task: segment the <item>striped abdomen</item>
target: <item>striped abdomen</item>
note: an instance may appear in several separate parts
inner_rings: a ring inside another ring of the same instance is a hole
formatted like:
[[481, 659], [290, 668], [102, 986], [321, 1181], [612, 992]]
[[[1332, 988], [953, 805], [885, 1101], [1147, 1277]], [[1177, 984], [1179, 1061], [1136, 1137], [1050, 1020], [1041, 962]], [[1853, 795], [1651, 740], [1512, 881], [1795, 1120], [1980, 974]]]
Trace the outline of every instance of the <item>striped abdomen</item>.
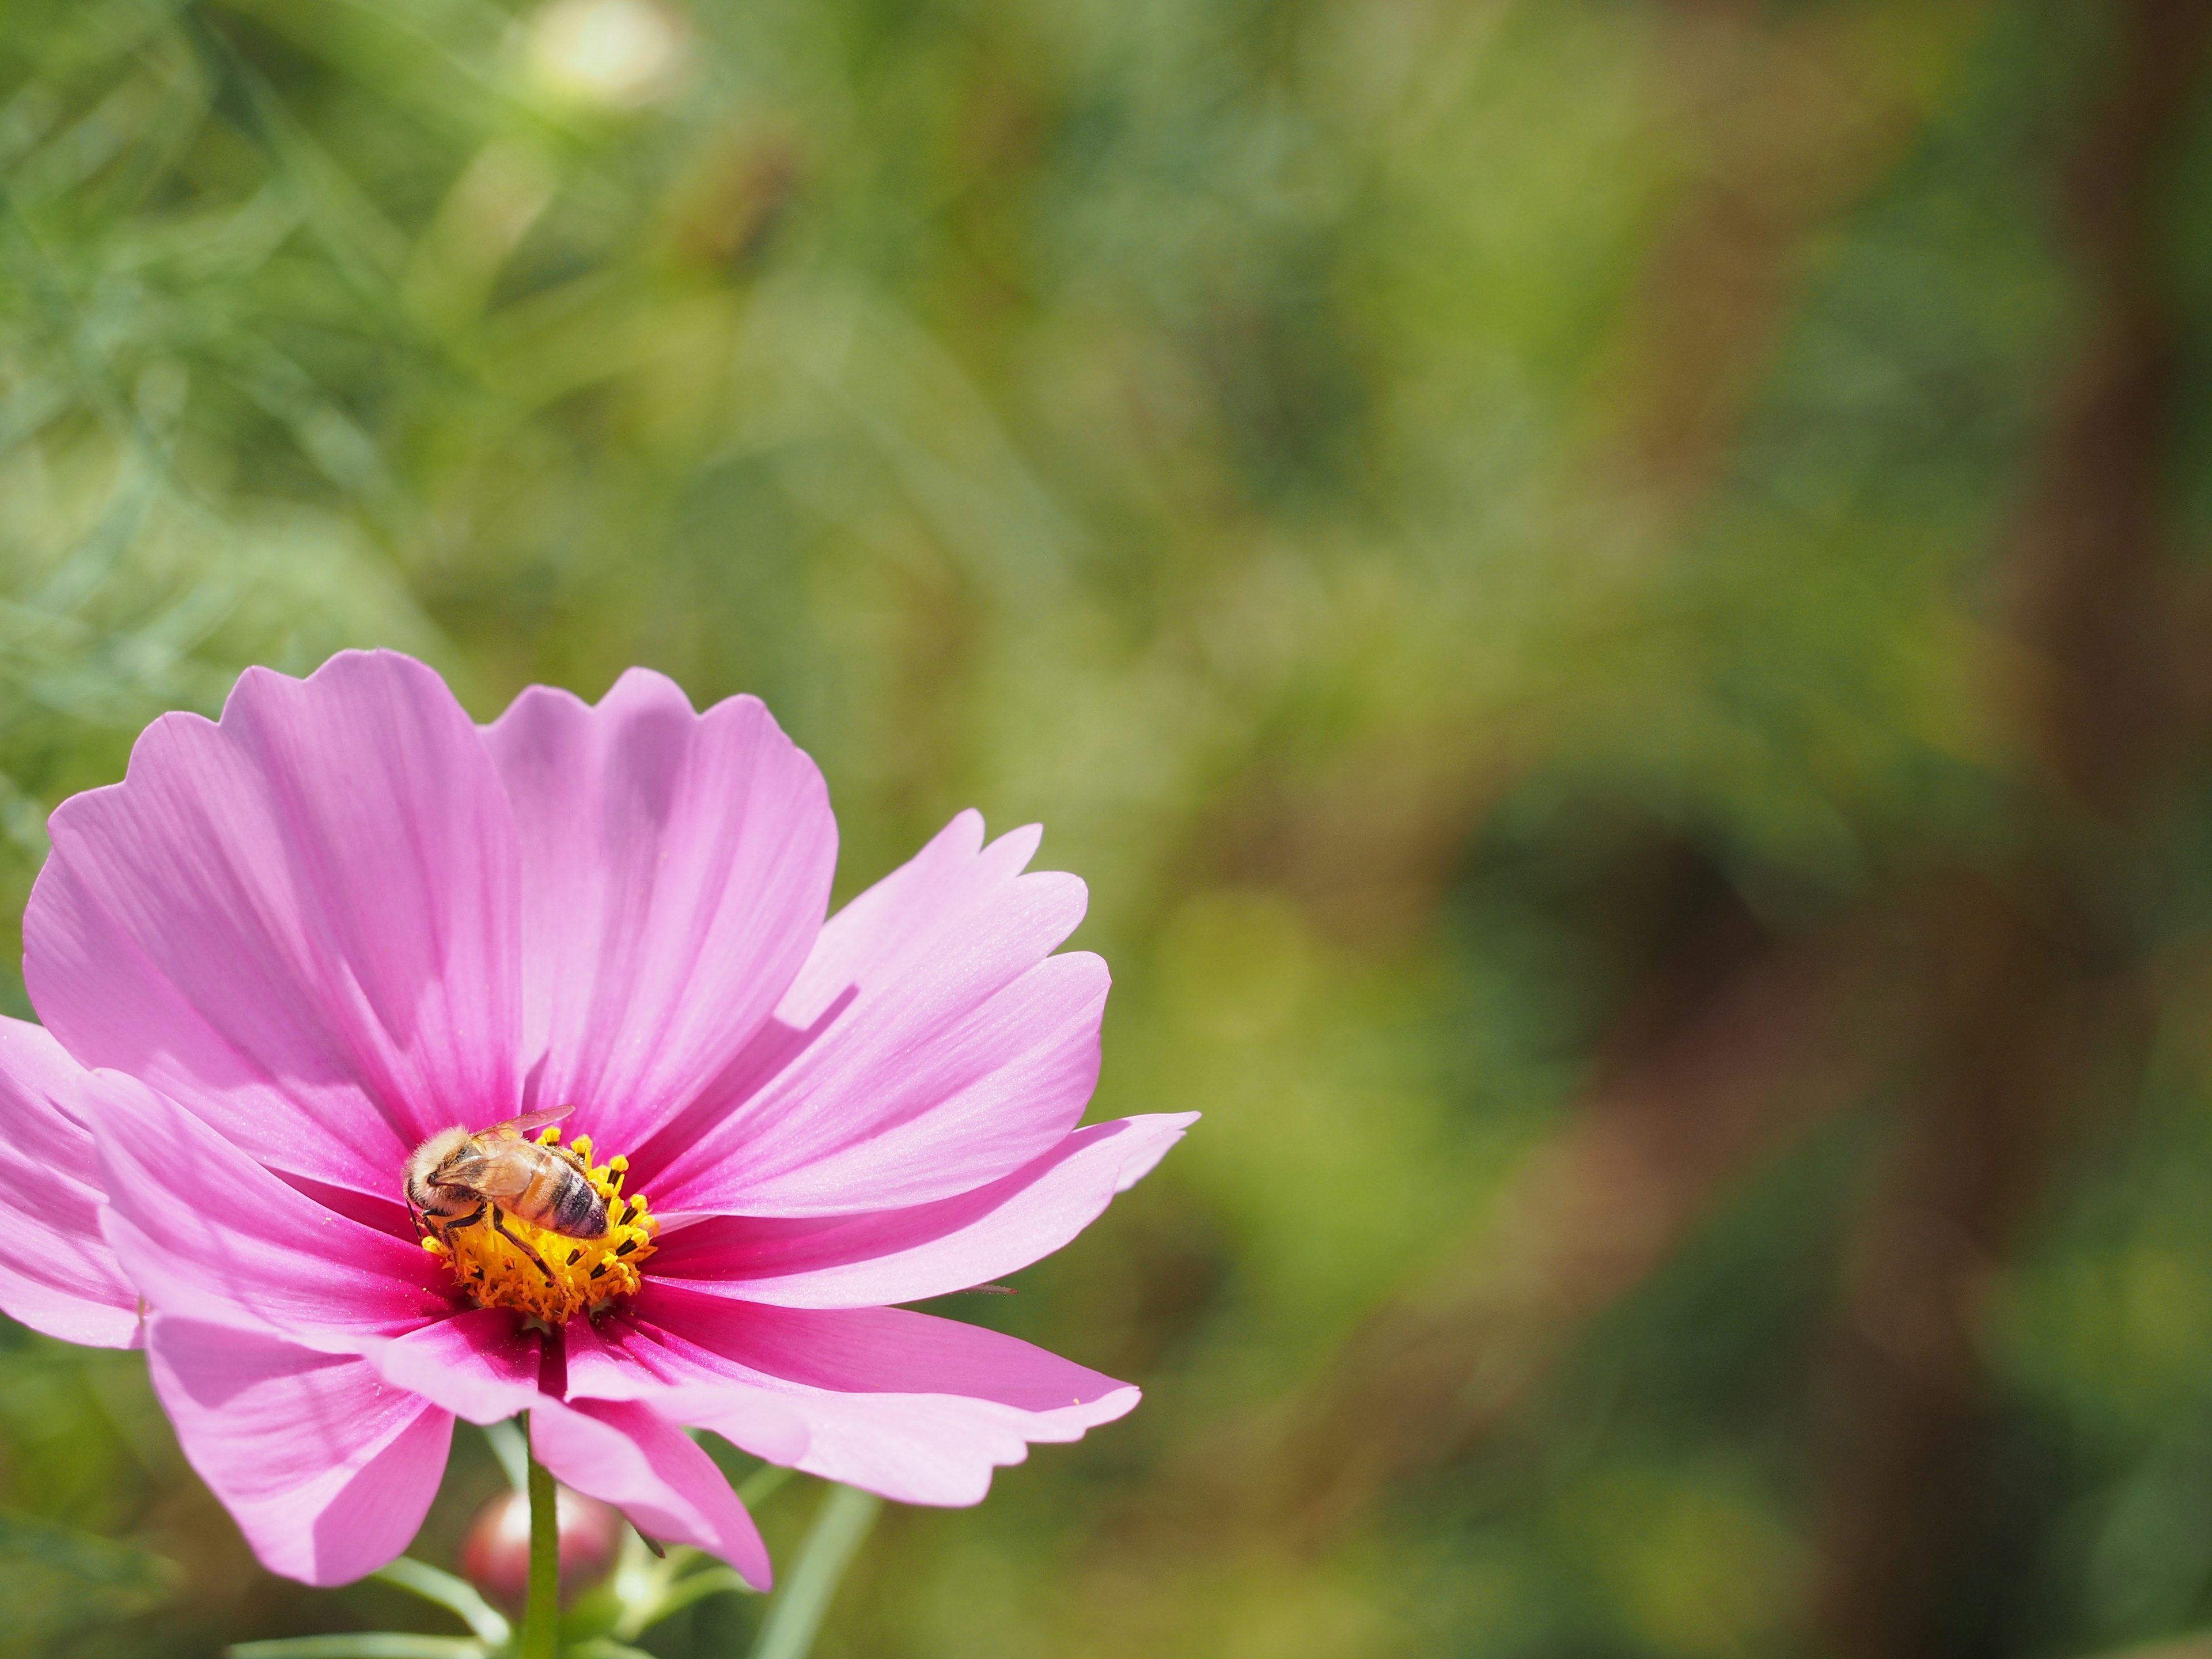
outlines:
[[528, 1184], [507, 1205], [516, 1216], [566, 1237], [594, 1239], [605, 1236], [609, 1228], [606, 1204], [580, 1170], [560, 1154], [533, 1143], [524, 1143], [533, 1167]]

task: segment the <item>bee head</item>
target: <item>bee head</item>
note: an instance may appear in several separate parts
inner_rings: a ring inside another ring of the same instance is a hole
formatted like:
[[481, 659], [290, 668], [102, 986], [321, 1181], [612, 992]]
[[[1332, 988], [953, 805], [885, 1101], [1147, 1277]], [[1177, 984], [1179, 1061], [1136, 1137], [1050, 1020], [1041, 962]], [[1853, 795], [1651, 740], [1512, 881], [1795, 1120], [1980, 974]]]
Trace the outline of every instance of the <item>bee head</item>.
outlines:
[[457, 1127], [442, 1131], [426, 1140], [408, 1158], [404, 1173], [404, 1188], [409, 1203], [418, 1212], [434, 1214], [455, 1213], [471, 1206], [473, 1200], [458, 1200], [439, 1191], [431, 1180], [436, 1171], [469, 1143], [470, 1136], [465, 1129]]

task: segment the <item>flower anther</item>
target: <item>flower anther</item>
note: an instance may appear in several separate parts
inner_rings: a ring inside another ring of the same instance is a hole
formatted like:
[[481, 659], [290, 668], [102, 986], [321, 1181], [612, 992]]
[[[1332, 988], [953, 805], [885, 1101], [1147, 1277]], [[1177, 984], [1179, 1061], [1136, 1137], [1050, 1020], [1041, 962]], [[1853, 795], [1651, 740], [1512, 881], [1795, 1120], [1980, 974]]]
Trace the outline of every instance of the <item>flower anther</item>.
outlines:
[[421, 1217], [422, 1248], [447, 1262], [462, 1293], [478, 1306], [510, 1308], [548, 1329], [564, 1325], [580, 1313], [596, 1319], [635, 1296], [642, 1283], [641, 1267], [655, 1252], [656, 1224], [643, 1194], [626, 1194], [621, 1190], [629, 1164], [623, 1155], [594, 1165], [592, 1138], [580, 1133], [563, 1148], [558, 1127], [548, 1127], [537, 1138], [538, 1144], [553, 1150], [580, 1170], [606, 1205], [608, 1231], [599, 1238], [574, 1238], [536, 1224], [509, 1210], [499, 1211], [499, 1228], [489, 1224], [490, 1212], [475, 1219]]

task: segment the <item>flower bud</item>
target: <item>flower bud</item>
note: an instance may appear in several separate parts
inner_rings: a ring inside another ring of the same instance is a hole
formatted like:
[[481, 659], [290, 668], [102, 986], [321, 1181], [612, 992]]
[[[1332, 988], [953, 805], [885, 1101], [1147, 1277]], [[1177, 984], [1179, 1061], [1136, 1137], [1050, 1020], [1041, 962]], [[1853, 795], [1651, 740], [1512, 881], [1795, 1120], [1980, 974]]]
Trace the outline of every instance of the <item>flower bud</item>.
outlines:
[[[530, 1506], [526, 1494], [511, 1490], [495, 1496], [480, 1510], [466, 1532], [459, 1553], [460, 1573], [495, 1604], [516, 1615], [521, 1612], [526, 1595], [530, 1547]], [[559, 1544], [559, 1599], [562, 1607], [607, 1577], [617, 1560], [623, 1521], [617, 1510], [562, 1486], [558, 1489], [556, 1506]]]

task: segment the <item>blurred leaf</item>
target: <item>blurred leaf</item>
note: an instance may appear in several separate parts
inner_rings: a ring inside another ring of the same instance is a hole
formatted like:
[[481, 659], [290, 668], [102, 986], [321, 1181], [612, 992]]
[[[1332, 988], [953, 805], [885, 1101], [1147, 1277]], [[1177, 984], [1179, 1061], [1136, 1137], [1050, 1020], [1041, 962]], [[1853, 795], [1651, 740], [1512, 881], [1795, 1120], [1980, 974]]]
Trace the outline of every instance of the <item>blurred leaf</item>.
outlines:
[[48, 1569], [113, 1595], [118, 1606], [136, 1611], [155, 1605], [174, 1594], [182, 1582], [177, 1564], [149, 1553], [11, 1510], [0, 1510], [0, 1566], [34, 1566]]
[[765, 1618], [752, 1650], [752, 1659], [806, 1659], [843, 1575], [881, 1510], [882, 1499], [852, 1487], [832, 1485], [825, 1493], [796, 1562], [786, 1572], [778, 1592], [769, 1598]]
[[512, 1632], [509, 1622], [466, 1581], [407, 1556], [400, 1556], [370, 1576], [441, 1607], [457, 1615], [482, 1642], [495, 1648], [507, 1642]]
[[13, 1510], [0, 1510], [0, 1603], [8, 1610], [3, 1629], [0, 1629], [0, 1650], [24, 1652], [66, 1632], [111, 1625], [156, 1610], [174, 1600], [185, 1583], [176, 1563], [150, 1553]]

